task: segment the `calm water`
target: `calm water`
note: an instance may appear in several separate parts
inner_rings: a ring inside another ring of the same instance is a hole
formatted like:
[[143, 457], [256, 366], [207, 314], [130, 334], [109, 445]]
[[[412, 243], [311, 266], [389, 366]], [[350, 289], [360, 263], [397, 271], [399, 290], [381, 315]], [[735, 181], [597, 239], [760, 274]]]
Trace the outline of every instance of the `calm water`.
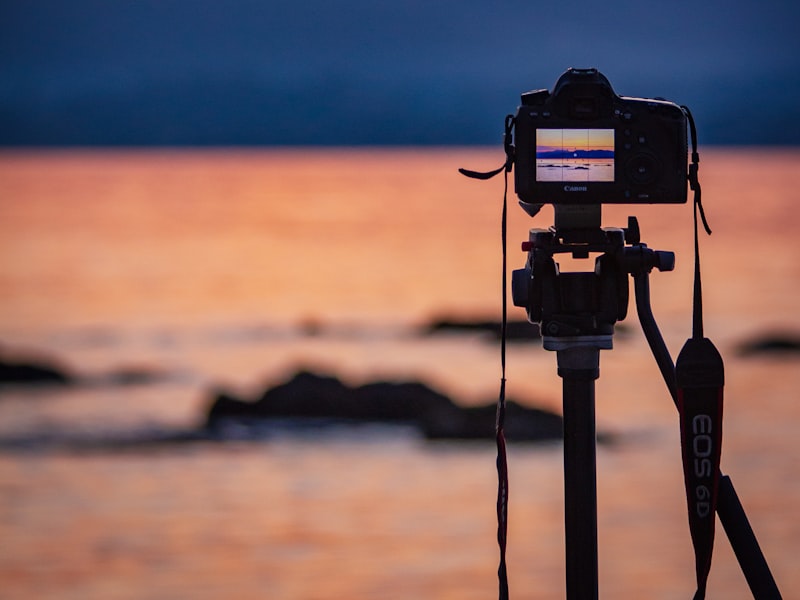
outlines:
[[586, 182], [609, 181], [614, 181], [614, 162], [607, 159], [561, 159], [557, 161], [550, 159], [536, 159], [536, 181], [582, 181]]
[[[0, 154], [0, 346], [5, 355], [52, 359], [85, 379], [85, 384], [63, 390], [0, 389], [0, 439], [113, 437], [196, 426], [215, 387], [253, 394], [304, 365], [326, 370], [354, 384], [381, 377], [423, 379], [467, 405], [494, 399], [499, 378], [497, 346], [478, 336], [420, 336], [418, 328], [436, 315], [496, 317], [499, 311], [501, 181], [475, 182], [458, 176], [456, 167], [488, 169], [503, 162], [499, 149], [11, 153]], [[109, 452], [30, 451], [0, 453], [0, 598], [284, 598], [288, 599], [395, 598], [495, 598], [494, 450], [491, 445], [426, 443], [406, 431], [376, 428], [276, 436], [261, 443], [203, 444]], [[723, 471], [731, 475], [785, 598], [800, 597], [800, 519], [798, 359], [738, 356], [737, 344], [766, 332], [799, 331], [800, 150], [713, 150], [702, 153], [701, 180], [713, 235], [702, 242], [707, 332], [727, 358], [726, 413]], [[624, 444], [598, 451], [600, 594], [602, 598], [689, 598], [693, 592], [693, 559], [686, 520], [675, 413], [631, 311], [628, 329], [602, 357], [597, 410], [599, 427], [623, 433]], [[564, 597], [561, 448], [512, 446], [509, 566], [513, 598], [542, 599]], [[654, 311], [674, 355], [690, 332], [692, 212], [688, 206], [642, 207], [605, 207], [606, 225], [624, 226], [627, 214], [637, 214], [648, 246], [677, 252], [677, 269], [652, 277]], [[560, 387], [553, 356], [534, 344], [509, 349], [509, 394], [532, 404], [559, 409]], [[719, 532], [709, 597], [732, 599], [751, 597], [723, 533]], [[511, 203], [509, 268], [522, 267], [528, 228], [549, 226], [552, 210], [531, 220]], [[120, 386], [108, 380], [109, 372], [133, 368], [164, 375], [152, 383]]]

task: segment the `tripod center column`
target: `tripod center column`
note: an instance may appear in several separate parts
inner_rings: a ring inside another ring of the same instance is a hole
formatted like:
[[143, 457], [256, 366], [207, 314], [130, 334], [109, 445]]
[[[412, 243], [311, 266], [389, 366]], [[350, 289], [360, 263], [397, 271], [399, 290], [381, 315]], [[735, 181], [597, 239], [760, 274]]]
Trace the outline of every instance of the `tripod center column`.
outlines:
[[599, 377], [599, 349], [611, 347], [611, 336], [584, 336], [591, 339], [545, 340], [547, 345], [559, 347], [550, 349], [557, 350], [558, 372], [563, 384], [564, 469], [565, 503], [566, 584], [567, 600], [597, 600], [598, 594], [597, 492], [596, 472], [595, 380]]

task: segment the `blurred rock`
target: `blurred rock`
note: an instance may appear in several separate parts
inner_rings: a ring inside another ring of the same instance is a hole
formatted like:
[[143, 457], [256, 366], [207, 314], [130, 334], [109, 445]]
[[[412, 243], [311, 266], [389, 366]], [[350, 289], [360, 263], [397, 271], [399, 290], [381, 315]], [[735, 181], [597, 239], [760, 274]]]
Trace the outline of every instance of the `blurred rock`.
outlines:
[[[502, 329], [500, 321], [477, 319], [455, 319], [446, 317], [434, 320], [422, 329], [427, 335], [450, 332], [461, 333], [470, 333], [475, 332], [488, 334], [500, 340]], [[525, 320], [509, 320], [506, 325], [507, 339], [511, 341], [524, 341], [541, 339], [538, 325]]]
[[777, 334], [770, 334], [757, 337], [742, 343], [738, 347], [738, 354], [742, 356], [767, 355], [800, 355], [800, 334], [786, 333], [779, 333]]
[[[266, 390], [260, 398], [254, 401], [241, 400], [224, 391], [217, 393], [208, 411], [207, 427], [212, 430], [218, 429], [233, 421], [239, 422], [289, 418], [348, 423], [389, 423], [414, 425], [429, 439], [493, 439], [495, 429], [495, 406], [493, 402], [479, 407], [462, 408], [446, 396], [420, 382], [375, 382], [352, 388], [334, 377], [301, 371], [286, 382]], [[512, 440], [539, 441], [560, 439], [562, 435], [562, 421], [560, 416], [542, 410], [524, 407], [519, 402], [507, 401], [507, 437]]]
[[46, 362], [15, 361], [0, 359], [0, 384], [29, 385], [65, 385], [74, 383], [74, 378], [64, 370]]

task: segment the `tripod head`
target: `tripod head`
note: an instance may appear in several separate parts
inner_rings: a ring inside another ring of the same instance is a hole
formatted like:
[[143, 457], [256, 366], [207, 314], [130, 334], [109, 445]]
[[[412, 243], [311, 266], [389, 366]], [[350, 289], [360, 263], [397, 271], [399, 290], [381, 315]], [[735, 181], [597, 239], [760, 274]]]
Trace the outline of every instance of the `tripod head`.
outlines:
[[[552, 343], [551, 338], [571, 338], [585, 336], [609, 336], [604, 348], [610, 348], [610, 337], [614, 331], [614, 324], [626, 317], [629, 298], [628, 274], [657, 269], [667, 271], [674, 269], [674, 252], [653, 251], [640, 242], [637, 217], [629, 217], [627, 228], [600, 228], [600, 205], [584, 205], [556, 206], [555, 225], [548, 229], [531, 229], [528, 241], [521, 248], [529, 253], [525, 267], [512, 273], [512, 296], [514, 305], [524, 307], [531, 322], [538, 323], [547, 349]], [[589, 258], [592, 253], [598, 254], [591, 272], [561, 272], [555, 256], [569, 253], [575, 258]]]

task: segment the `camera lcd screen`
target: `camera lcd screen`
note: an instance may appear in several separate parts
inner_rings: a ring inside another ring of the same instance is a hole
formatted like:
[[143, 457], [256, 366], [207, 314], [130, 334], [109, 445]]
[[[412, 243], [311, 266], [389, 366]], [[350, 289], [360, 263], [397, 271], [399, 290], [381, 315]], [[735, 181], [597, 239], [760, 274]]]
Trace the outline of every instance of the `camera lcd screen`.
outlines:
[[615, 142], [613, 129], [570, 129], [536, 129], [536, 181], [543, 182], [579, 181], [584, 182], [614, 182], [614, 170]]

